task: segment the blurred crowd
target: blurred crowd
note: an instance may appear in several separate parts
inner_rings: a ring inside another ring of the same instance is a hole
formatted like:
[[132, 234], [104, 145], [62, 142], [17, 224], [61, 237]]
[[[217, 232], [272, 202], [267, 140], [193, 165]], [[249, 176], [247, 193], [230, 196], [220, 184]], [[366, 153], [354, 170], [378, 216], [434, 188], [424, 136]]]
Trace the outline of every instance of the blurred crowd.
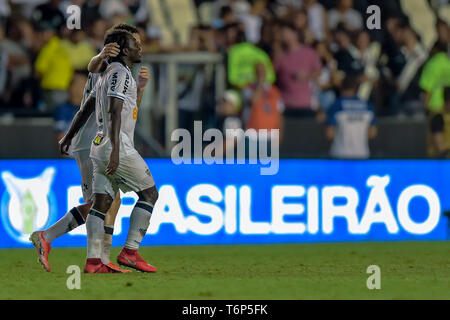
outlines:
[[[446, 21], [437, 18], [435, 27], [437, 38], [432, 48], [427, 48], [408, 17], [402, 10], [398, 0], [243, 0], [191, 1], [198, 9], [206, 2], [210, 2], [209, 20], [190, 27], [187, 43], [167, 43], [164, 39], [164, 32], [151, 18], [151, 1], [141, 0], [0, 0], [0, 109], [13, 110], [17, 114], [53, 113], [62, 132], [75, 112], [88, 63], [102, 48], [104, 35], [107, 29], [117, 23], [126, 22], [135, 25], [140, 32], [145, 54], [202, 51], [222, 54], [226, 63], [227, 90], [218, 105], [211, 94], [210, 72], [203, 67], [184, 65], [179, 72], [178, 99], [180, 126], [191, 129], [193, 119], [207, 119], [224, 128], [239, 127], [261, 129], [283, 128], [283, 118], [310, 118], [328, 124], [342, 92], [350, 88], [342, 83], [347, 78], [355, 79], [354, 96], [367, 103], [374, 117], [391, 116], [429, 118], [435, 153], [442, 154], [450, 150], [450, 143], [442, 136], [446, 128], [446, 87], [450, 86], [450, 68], [449, 55], [450, 29]], [[72, 3], [82, 8], [81, 30], [68, 30], [66, 26], [67, 9]], [[368, 5], [377, 4], [381, 9], [381, 29], [369, 30], [366, 25]], [[431, 7], [437, 12], [449, 1], [431, 1]], [[375, 125], [372, 119], [367, 125]]]

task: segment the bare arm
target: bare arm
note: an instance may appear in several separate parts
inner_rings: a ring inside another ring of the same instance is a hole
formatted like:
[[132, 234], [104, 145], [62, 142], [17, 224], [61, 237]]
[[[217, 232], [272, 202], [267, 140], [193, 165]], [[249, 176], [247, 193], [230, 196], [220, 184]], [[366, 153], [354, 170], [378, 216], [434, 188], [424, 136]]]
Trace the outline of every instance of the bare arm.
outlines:
[[67, 151], [71, 143], [71, 141], [75, 135], [79, 130], [86, 122], [94, 110], [95, 106], [95, 98], [91, 96], [80, 108], [80, 109], [76, 114], [72, 121], [71, 125], [68, 131], [63, 138], [59, 141], [59, 147], [61, 154], [68, 154]]
[[142, 101], [143, 94], [145, 87], [148, 82], [150, 78], [150, 74], [148, 68], [146, 67], [142, 67], [139, 72], [138, 81], [137, 103], [137, 105], [138, 109], [139, 108], [141, 104], [141, 99]]
[[106, 170], [106, 173], [111, 175], [115, 173], [119, 164], [120, 139], [119, 134], [120, 134], [121, 120], [121, 113], [123, 106], [123, 100], [115, 97], [109, 97], [109, 110], [111, 123], [109, 132], [109, 137], [111, 142], [112, 148], [110, 159], [109, 163]]
[[107, 64], [104, 60], [110, 57], [114, 57], [118, 55], [120, 52], [120, 47], [115, 43], [108, 43], [99, 54], [92, 58], [88, 65], [88, 71], [92, 73], [99, 73], [103, 72], [106, 68]]
[[138, 87], [137, 98], [137, 107], [139, 108], [141, 104], [142, 99], [144, 90], [139, 88]]

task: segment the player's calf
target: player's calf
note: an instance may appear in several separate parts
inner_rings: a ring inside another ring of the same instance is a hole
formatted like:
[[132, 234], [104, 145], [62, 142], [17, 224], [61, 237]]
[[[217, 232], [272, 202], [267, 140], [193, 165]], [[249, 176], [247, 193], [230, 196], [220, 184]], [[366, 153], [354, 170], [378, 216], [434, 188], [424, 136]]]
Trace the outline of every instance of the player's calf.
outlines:
[[158, 193], [155, 186], [138, 193], [139, 199], [130, 215], [130, 225], [126, 242], [124, 247], [117, 259], [118, 263], [121, 265], [127, 266], [144, 272], [156, 272], [157, 270], [155, 267], [147, 263], [138, 253], [139, 246], [148, 229], [154, 205], [158, 198]]
[[110, 263], [110, 250], [112, 243], [112, 235], [113, 235], [115, 219], [119, 210], [121, 201], [120, 196], [120, 192], [117, 192], [114, 200], [106, 215], [104, 222], [104, 234], [102, 250], [101, 256], [102, 262], [106, 264]]
[[107, 211], [112, 203], [112, 199], [109, 195], [101, 194], [94, 194], [94, 203], [86, 220], [87, 240], [87, 259], [85, 269], [85, 273], [99, 273], [95, 270], [101, 270], [101, 265], [106, 266], [101, 260], [101, 256], [103, 244], [104, 230], [104, 222]]
[[50, 272], [51, 269], [49, 263], [48, 258], [51, 248], [51, 244], [55, 238], [59, 237], [71, 231], [79, 226], [84, 224], [87, 214], [92, 202], [73, 208], [54, 224], [47, 229], [43, 231], [34, 232], [29, 239], [35, 247], [38, 255], [38, 260], [46, 271]]

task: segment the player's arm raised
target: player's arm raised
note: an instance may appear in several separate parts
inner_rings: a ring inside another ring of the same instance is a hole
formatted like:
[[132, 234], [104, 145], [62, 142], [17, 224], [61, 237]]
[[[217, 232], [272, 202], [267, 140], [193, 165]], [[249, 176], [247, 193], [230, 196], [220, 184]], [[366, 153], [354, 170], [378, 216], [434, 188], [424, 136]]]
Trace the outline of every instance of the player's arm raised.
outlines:
[[138, 78], [138, 86], [137, 105], [139, 109], [143, 95], [143, 94], [145, 87], [147, 84], [150, 78], [150, 74], [149, 71], [147, 67], [141, 67]]
[[65, 135], [59, 142], [59, 149], [61, 154], [68, 155], [67, 151], [71, 143], [71, 141], [80, 128], [85, 124], [89, 117], [95, 109], [95, 97], [90, 96], [80, 108], [74, 117], [72, 121], [71, 125], [69, 129]]
[[107, 64], [104, 60], [110, 57], [116, 57], [120, 52], [120, 48], [118, 44], [116, 43], [110, 43], [106, 45], [98, 55], [92, 58], [88, 65], [88, 71], [92, 73], [99, 73], [103, 72], [107, 68]]
[[110, 140], [112, 147], [109, 163], [106, 169], [106, 173], [110, 175], [114, 174], [117, 169], [119, 165], [120, 138], [121, 117], [121, 113], [123, 106], [123, 100], [119, 98], [113, 97], [109, 97], [109, 109], [111, 124], [110, 131]]

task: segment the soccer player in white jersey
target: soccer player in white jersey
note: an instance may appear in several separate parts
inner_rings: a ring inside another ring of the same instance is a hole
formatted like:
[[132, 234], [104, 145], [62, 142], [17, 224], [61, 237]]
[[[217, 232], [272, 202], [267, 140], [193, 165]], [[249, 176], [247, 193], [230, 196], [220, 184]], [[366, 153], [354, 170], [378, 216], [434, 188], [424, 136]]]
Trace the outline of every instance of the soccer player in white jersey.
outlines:
[[[98, 133], [92, 144], [90, 156], [93, 162], [94, 170], [93, 188], [94, 194], [94, 202], [86, 221], [88, 240], [88, 248], [86, 265], [84, 271], [88, 273], [107, 273], [114, 272], [101, 261], [101, 247], [105, 217], [116, 193], [119, 189], [124, 192], [133, 191], [137, 193], [139, 198], [130, 216], [130, 226], [125, 246], [117, 258], [118, 263], [145, 272], [156, 272], [156, 268], [146, 262], [137, 251], [150, 223], [150, 219], [158, 194], [153, 178], [144, 160], [134, 148], [134, 132], [137, 116], [137, 85], [132, 76], [130, 68], [136, 63], [140, 62], [142, 57], [142, 48], [140, 44], [128, 31], [109, 31], [104, 44], [114, 42], [120, 45], [120, 53], [117, 57], [110, 59], [110, 63], [98, 82], [91, 95], [96, 97], [95, 111], [98, 128]], [[74, 126], [74, 130], [81, 125], [92, 111], [82, 108], [81, 115]]]
[[[88, 212], [92, 205], [92, 183], [93, 169], [92, 162], [89, 155], [92, 142], [97, 132], [97, 127], [95, 119], [95, 115], [91, 115], [86, 122], [77, 132], [71, 143], [69, 152], [76, 161], [81, 173], [82, 187], [83, 197], [85, 204], [73, 208], [64, 216], [54, 224], [44, 231], [39, 231], [35, 232], [31, 235], [30, 239], [37, 250], [39, 261], [46, 271], [51, 271], [48, 258], [51, 248], [51, 242], [56, 238], [64, 234], [85, 223]], [[119, 52], [119, 46], [115, 43], [109, 43], [104, 48], [101, 53], [92, 59], [88, 68], [91, 72], [85, 87], [81, 105], [85, 104], [100, 75], [107, 67], [106, 59], [110, 57], [115, 57]], [[114, 222], [120, 205], [120, 195], [118, 192], [109, 210], [108, 218], [105, 222], [105, 230], [102, 254], [102, 261], [112, 268], [120, 272], [126, 271], [109, 262], [109, 255], [112, 239]], [[144, 88], [149, 79], [149, 73], [147, 68], [143, 67], [140, 71], [139, 76], [138, 106], [142, 97]], [[138, 30], [134, 27], [126, 24], [119, 24], [112, 28], [115, 30], [125, 30], [130, 31], [137, 40], [140, 41]], [[95, 99], [91, 99], [90, 103], [95, 103]]]

